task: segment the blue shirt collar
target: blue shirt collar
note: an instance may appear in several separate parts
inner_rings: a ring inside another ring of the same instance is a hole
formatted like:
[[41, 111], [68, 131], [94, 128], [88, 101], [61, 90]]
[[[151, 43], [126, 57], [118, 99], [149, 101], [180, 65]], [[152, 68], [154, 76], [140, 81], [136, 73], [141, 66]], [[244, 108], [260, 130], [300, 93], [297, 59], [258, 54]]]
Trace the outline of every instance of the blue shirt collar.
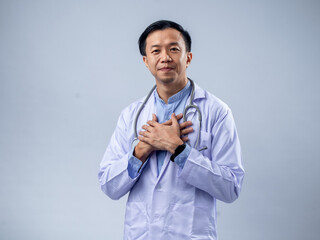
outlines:
[[[168, 104], [175, 103], [173, 102], [181, 101], [184, 96], [190, 93], [191, 89], [191, 84], [189, 80], [188, 79], [187, 85], [181, 90], [177, 93], [172, 96], [168, 99]], [[165, 103], [160, 97], [158, 94], [157, 90], [155, 88], [154, 94], [156, 101], [159, 101]]]

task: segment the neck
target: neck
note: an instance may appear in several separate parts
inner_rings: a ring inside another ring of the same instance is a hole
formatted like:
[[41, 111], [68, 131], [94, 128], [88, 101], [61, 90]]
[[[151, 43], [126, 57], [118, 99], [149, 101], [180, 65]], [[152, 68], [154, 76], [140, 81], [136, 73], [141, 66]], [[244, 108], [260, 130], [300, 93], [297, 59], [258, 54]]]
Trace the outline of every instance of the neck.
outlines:
[[167, 104], [169, 98], [180, 91], [186, 86], [188, 81], [187, 77], [182, 81], [176, 82], [164, 83], [160, 81], [156, 80], [157, 90], [159, 97]]

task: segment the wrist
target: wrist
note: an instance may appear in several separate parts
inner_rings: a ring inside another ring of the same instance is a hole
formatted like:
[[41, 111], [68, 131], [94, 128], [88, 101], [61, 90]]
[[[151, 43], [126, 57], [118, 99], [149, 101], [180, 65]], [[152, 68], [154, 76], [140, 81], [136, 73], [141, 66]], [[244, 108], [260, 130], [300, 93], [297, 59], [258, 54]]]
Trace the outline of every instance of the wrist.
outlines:
[[150, 155], [151, 151], [147, 151], [145, 148], [141, 147], [140, 141], [135, 147], [133, 153], [133, 155], [144, 163], [148, 157]]
[[183, 144], [184, 142], [179, 138], [177, 139], [173, 142], [172, 143], [169, 147], [168, 150], [171, 154], [175, 154], [174, 153], [177, 147]]
[[174, 162], [176, 157], [182, 153], [185, 149], [186, 147], [186, 143], [184, 143], [180, 145], [175, 149], [175, 152], [171, 155], [170, 159], [173, 163]]

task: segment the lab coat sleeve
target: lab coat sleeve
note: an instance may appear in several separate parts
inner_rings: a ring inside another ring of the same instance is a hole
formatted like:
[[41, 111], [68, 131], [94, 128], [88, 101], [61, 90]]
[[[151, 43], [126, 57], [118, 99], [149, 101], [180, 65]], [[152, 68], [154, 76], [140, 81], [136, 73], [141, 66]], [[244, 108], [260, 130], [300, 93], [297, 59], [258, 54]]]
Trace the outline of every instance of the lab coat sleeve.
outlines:
[[123, 111], [120, 116], [118, 121], [117, 126], [112, 136], [109, 144], [104, 155], [100, 165], [100, 170], [98, 176], [102, 191], [112, 199], [118, 199], [120, 198], [130, 191], [139, 177], [141, 171], [135, 174], [130, 177], [129, 172], [133, 173], [137, 167], [137, 160], [132, 155], [132, 150], [130, 141], [128, 137], [128, 127], [125, 119], [129, 119]]
[[244, 170], [241, 163], [241, 151], [238, 137], [231, 110], [227, 109], [225, 114], [218, 118], [211, 130], [211, 147], [209, 157], [204, 155], [196, 149], [192, 148], [182, 170], [180, 170], [179, 177], [183, 179], [189, 184], [194, 186], [210, 194], [211, 196], [224, 202], [230, 203], [237, 199], [239, 195], [244, 175]]

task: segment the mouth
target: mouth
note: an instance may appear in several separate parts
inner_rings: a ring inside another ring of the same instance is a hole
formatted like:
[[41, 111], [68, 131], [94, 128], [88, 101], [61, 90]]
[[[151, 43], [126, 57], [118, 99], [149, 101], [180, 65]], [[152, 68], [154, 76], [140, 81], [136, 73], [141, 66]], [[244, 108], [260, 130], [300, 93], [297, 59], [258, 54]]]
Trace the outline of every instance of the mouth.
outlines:
[[158, 69], [160, 70], [158, 71], [168, 72], [174, 69], [173, 67], [163, 67]]

